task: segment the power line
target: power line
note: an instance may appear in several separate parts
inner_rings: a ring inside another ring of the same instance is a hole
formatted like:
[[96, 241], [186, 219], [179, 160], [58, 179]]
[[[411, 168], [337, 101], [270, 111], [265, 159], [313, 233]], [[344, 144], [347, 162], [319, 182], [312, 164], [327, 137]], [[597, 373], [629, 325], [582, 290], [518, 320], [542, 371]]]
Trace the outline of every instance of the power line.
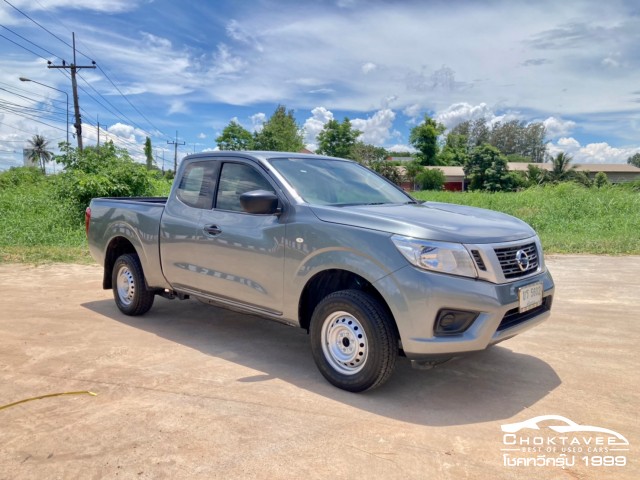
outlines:
[[5, 29], [24, 40], [47, 53], [52, 56], [58, 58], [62, 60], [62, 58], [37, 44], [19, 34], [18, 33], [3, 25], [0, 25], [1, 27]]
[[[142, 116], [151, 127], [166, 137], [169, 136], [151, 122], [148, 117], [135, 106], [120, 89], [101, 66], [97, 65], [98, 68], [110, 83], [125, 100], [138, 114]], [[7, 0], [3, 0], [10, 6], [28, 19], [67, 46], [74, 50], [74, 65], [75, 63], [75, 52], [80, 54], [93, 61], [91, 57], [80, 51], [75, 48], [75, 43], [71, 45], [61, 38], [36, 21], [27, 14], [12, 4]], [[47, 59], [19, 44], [3, 36], [5, 38], [15, 44], [27, 50], [45, 60]], [[128, 121], [144, 131], [146, 131], [130, 120]], [[63, 58], [53, 54], [57, 58], [61, 59]], [[41, 46], [35, 45], [45, 51]], [[80, 133], [77, 137], [81, 138]], [[126, 117], [123, 113], [122, 115]]]
[[[28, 115], [15, 112], [11, 112], [12, 114], [20, 116], [26, 118], [30, 120], [47, 126], [56, 129], [56, 130], [65, 131], [64, 129], [55, 126], [41, 121], [37, 120], [31, 116]], [[0, 107], [1, 110], [3, 108], [1, 107]]]
[[[0, 90], [2, 90], [12, 94], [31, 101], [38, 103], [43, 103], [43, 101], [19, 94], [11, 91], [5, 88], [0, 87]], [[58, 100], [51, 99], [52, 101], [56, 101], [60, 102], [62, 101]], [[48, 99], [49, 99], [49, 97], [43, 96], [43, 98]], [[65, 110], [60, 107], [53, 107], [56, 108], [60, 108], [61, 110]]]
[[[99, 92], [85, 79], [79, 74], [77, 74], [90, 88], [110, 105], [114, 109], [120, 114], [120, 119], [124, 121], [128, 122], [142, 131], [146, 134], [148, 133], [141, 127], [128, 117]], [[118, 118], [118, 114], [116, 114], [107, 107], [101, 104], [101, 103], [94, 99], [94, 100], [112, 113]], [[90, 96], [90, 95], [87, 91], [80, 87], [85, 93]]]
[[166, 137], [168, 136], [157, 127], [139, 110], [134, 106], [131, 102], [122, 92], [102, 68], [99, 64], [96, 64], [97, 68], [102, 72], [107, 79], [134, 110], [144, 118], [148, 122], [150, 126]]
[[[70, 48], [74, 48], [70, 44], [52, 32], [32, 18], [27, 14], [9, 2], [8, 0], [3, 1], [10, 6], [15, 10], [48, 33]], [[91, 58], [79, 52], [86, 57], [91, 60]]]
[[4, 38], [14, 44], [21, 48], [46, 61], [48, 61], [48, 59], [28, 48], [20, 44], [1, 34], [0, 33], [0, 37]]

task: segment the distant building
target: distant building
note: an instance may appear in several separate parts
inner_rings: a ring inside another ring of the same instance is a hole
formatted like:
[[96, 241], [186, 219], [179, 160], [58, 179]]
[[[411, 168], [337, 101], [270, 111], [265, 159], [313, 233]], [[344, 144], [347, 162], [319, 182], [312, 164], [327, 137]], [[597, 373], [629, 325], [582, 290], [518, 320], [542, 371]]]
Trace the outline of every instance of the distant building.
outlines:
[[[611, 183], [616, 184], [640, 180], [640, 168], [627, 164], [576, 164], [576, 170], [587, 173], [590, 179], [593, 180], [598, 172], [604, 172]], [[444, 173], [445, 177], [444, 189], [448, 191], [465, 191], [469, 183], [465, 176], [462, 166], [426, 166], [425, 169], [439, 169]], [[508, 162], [508, 167], [509, 171], [514, 171], [527, 172], [529, 163]], [[552, 164], [548, 163], [531, 163], [536, 167], [548, 171], [552, 169]], [[412, 189], [412, 185], [408, 181], [403, 181], [401, 185], [403, 189], [408, 190]], [[402, 166], [397, 166], [398, 171], [403, 178], [406, 178], [406, 169]]]
[[23, 149], [23, 166], [28, 167], [39, 167], [39, 163], [32, 161], [29, 157], [29, 150], [27, 149]]

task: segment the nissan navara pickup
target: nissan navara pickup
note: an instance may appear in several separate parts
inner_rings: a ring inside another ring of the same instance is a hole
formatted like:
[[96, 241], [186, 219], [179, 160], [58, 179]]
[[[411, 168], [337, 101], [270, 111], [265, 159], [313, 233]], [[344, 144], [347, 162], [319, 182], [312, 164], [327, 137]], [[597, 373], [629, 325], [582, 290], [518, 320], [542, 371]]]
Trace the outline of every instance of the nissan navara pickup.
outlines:
[[151, 308], [156, 295], [172, 298], [196, 298], [204, 302], [265, 317], [308, 330], [312, 354], [318, 369], [329, 382], [344, 390], [359, 392], [382, 385], [391, 375], [399, 354], [408, 357], [417, 368], [426, 368], [453, 357], [482, 350], [535, 326], [549, 317], [555, 285], [545, 265], [540, 240], [530, 226], [514, 217], [488, 210], [436, 202], [419, 202], [384, 178], [353, 161], [310, 154], [271, 152], [217, 152], [188, 155], [181, 163], [168, 198], [93, 198], [86, 213], [88, 243], [92, 257], [104, 267], [103, 289], [112, 289], [117, 307], [126, 315], [142, 315]]

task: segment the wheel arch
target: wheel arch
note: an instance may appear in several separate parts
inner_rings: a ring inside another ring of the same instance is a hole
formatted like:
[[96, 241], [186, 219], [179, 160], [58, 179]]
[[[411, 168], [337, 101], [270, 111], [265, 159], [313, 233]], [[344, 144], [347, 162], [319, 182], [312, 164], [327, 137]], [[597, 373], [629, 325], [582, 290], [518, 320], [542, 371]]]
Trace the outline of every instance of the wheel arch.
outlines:
[[134, 246], [129, 239], [121, 236], [118, 236], [111, 239], [107, 247], [104, 260], [103, 281], [103, 289], [112, 289], [112, 271], [117, 258], [124, 254], [134, 254], [139, 255]]
[[342, 269], [328, 269], [317, 273], [310, 278], [305, 285], [300, 296], [298, 308], [298, 315], [300, 327], [309, 331], [310, 323], [313, 312], [320, 301], [328, 295], [337, 291], [350, 289], [353, 290], [359, 290], [367, 293], [377, 300], [393, 320], [392, 324], [398, 336], [399, 334], [395, 319], [391, 310], [388, 304], [382, 295], [373, 284], [363, 277], [353, 272]]

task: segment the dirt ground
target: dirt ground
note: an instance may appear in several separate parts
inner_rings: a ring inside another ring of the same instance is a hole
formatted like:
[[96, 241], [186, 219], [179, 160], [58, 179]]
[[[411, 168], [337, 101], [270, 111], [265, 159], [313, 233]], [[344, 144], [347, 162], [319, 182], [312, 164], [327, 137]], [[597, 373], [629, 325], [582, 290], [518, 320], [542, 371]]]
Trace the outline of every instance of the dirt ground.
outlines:
[[[92, 391], [98, 396], [82, 394], [44, 398], [0, 410], [0, 479], [90, 478], [300, 478], [565, 479], [640, 479], [638, 452], [640, 448], [640, 377], [638, 341], [640, 330], [640, 257], [557, 256], [547, 258], [558, 287], [551, 318], [540, 326], [484, 352], [425, 371], [413, 370], [404, 358], [389, 382], [377, 391], [353, 395], [330, 386], [315, 369], [305, 331], [187, 301], [158, 299], [150, 314], [132, 319], [117, 312], [110, 291], [101, 291], [101, 270], [96, 266], [58, 265], [48, 266], [0, 265], [0, 285], [3, 295], [0, 311], [0, 406], [32, 397], [59, 392]], [[629, 441], [625, 448], [606, 447], [613, 433], [581, 432], [577, 444], [561, 446], [558, 434], [550, 429], [558, 420], [546, 420], [540, 430], [523, 430], [508, 437], [500, 426], [542, 415], [561, 415], [579, 424], [611, 429]], [[557, 462], [561, 454], [570, 466], [509, 465], [510, 461]], [[523, 451], [536, 444], [543, 441], [542, 450]], [[599, 441], [606, 442], [596, 453], [589, 451]]]

